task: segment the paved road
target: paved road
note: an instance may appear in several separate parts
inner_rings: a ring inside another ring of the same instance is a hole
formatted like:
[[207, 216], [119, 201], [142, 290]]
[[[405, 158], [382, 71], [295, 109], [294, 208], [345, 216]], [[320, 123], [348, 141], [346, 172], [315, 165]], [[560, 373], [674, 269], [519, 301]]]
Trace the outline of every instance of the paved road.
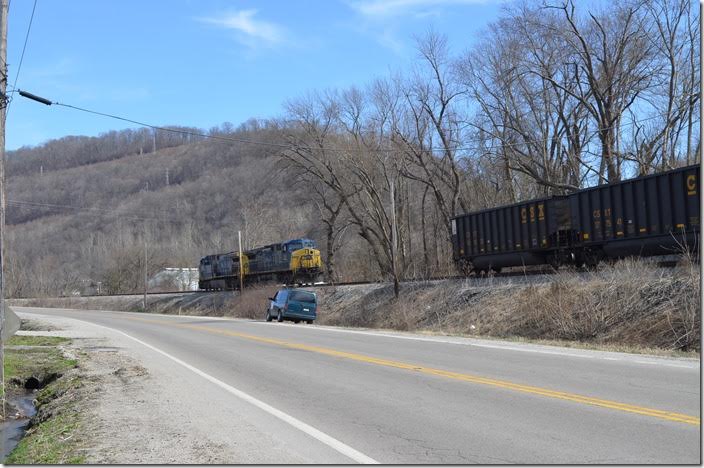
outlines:
[[[529, 463], [533, 464], [606, 463], [631, 464], [658, 463], [701, 463], [701, 411], [700, 364], [699, 360], [670, 359], [481, 340], [384, 333], [282, 323], [138, 314], [134, 313], [16, 308], [21, 315], [38, 314], [68, 317], [115, 329], [140, 355], [146, 368], [168, 361], [187, 387], [217, 395], [211, 411], [223, 418], [242, 418], [254, 432], [260, 431], [277, 441], [277, 450], [290, 451], [300, 463], [380, 462], [385, 463]], [[227, 402], [237, 402], [240, 414], [222, 414]]]

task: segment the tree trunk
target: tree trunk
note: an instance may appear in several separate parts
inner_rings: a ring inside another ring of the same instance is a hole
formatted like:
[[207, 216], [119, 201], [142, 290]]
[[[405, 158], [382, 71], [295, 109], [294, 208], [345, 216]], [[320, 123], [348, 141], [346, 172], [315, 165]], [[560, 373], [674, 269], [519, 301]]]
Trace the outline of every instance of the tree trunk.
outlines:
[[423, 264], [423, 274], [426, 279], [429, 275], [429, 271], [430, 261], [428, 250], [426, 232], [426, 212], [425, 208], [426, 198], [429, 188], [427, 185], [422, 198], [421, 209], [421, 224], [422, 234], [423, 256], [424, 261]]
[[333, 283], [337, 282], [337, 277], [335, 269], [335, 261], [334, 254], [335, 256], [334, 245], [334, 222], [327, 225], [326, 232], [326, 250], [327, 248], [325, 263], [328, 279], [329, 281]]

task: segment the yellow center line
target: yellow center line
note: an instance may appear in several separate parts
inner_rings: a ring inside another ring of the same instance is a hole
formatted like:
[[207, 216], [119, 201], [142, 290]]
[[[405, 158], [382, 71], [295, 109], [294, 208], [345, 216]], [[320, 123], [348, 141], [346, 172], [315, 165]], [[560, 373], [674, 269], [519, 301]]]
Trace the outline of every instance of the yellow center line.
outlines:
[[539, 387], [520, 384], [508, 381], [489, 378], [385, 359], [310, 345], [226, 330], [196, 325], [168, 323], [164, 321], [135, 318], [128, 319], [162, 325], [171, 326], [244, 339], [288, 348], [308, 351], [320, 354], [388, 367], [412, 371], [457, 380], [533, 394], [626, 412], [694, 425], [700, 425], [700, 418], [690, 415], [640, 406]]

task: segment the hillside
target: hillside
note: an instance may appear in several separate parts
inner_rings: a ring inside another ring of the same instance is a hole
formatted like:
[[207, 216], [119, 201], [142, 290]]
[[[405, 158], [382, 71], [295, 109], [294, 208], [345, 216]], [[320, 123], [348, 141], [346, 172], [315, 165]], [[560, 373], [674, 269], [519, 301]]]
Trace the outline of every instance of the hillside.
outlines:
[[[179, 144], [141, 155], [128, 145], [104, 158], [95, 158], [91, 152], [82, 153], [77, 147], [68, 159], [56, 148], [53, 158], [45, 146], [60, 146], [53, 142], [33, 150], [26, 149], [9, 155], [8, 200], [7, 223], [9, 228], [7, 265], [9, 294], [13, 296], [60, 294], [100, 281], [109, 292], [140, 290], [145, 229], [149, 270], [155, 271], [165, 266], [196, 266], [201, 255], [236, 249], [237, 230], [241, 230], [247, 247], [298, 236], [318, 236], [315, 208], [300, 202], [304, 187], [284, 175], [277, 166], [277, 153], [269, 147], [211, 140]], [[252, 140], [276, 140], [276, 128], [241, 129], [231, 135]], [[94, 148], [101, 147], [115, 136], [111, 134], [86, 142]], [[70, 160], [72, 164], [54, 163], [58, 160]]]
[[[13, 296], [67, 294], [90, 283], [102, 283], [106, 292], [139, 291], [146, 247], [150, 272], [165, 266], [195, 266], [202, 255], [234, 250], [237, 230], [243, 231], [245, 248], [305, 235], [319, 241], [327, 273], [334, 279], [385, 279], [393, 281], [396, 296], [401, 280], [453, 273], [450, 220], [458, 214], [536, 198], [566, 195], [586, 188], [700, 163], [699, 113], [700, 59], [698, 17], [693, 4], [654, 3], [661, 11], [620, 2], [592, 12], [589, 7], [544, 9], [541, 4], [529, 2], [519, 7], [506, 9], [499, 20], [488, 26], [482, 39], [463, 52], [451, 51], [446, 37], [433, 31], [416, 38], [417, 60], [407, 68], [346, 89], [314, 90], [285, 102], [279, 120], [250, 121], [235, 129], [231, 123], [207, 130], [178, 127], [112, 131], [97, 137], [70, 136], [32, 148], [23, 148], [8, 154], [8, 293]], [[675, 28], [667, 39], [657, 32], [670, 25]]]

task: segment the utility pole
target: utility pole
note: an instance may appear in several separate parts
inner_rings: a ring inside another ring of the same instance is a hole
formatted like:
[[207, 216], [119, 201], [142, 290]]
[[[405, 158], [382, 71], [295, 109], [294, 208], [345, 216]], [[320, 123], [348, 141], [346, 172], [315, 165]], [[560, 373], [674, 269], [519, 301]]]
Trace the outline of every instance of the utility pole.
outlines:
[[397, 177], [395, 176], [391, 181], [390, 191], [391, 201], [391, 263], [394, 285], [394, 297], [398, 299], [399, 293], [399, 284], [397, 266], [398, 244], [398, 239], [395, 196], [396, 184]]
[[238, 231], [238, 247], [239, 269], [240, 291], [240, 297], [243, 293], [243, 276], [244, 272], [243, 261], [242, 246], [241, 235], [241, 231]]
[[148, 285], [147, 254], [147, 225], [145, 220], [144, 229], [144, 282], [143, 305], [143, 311], [146, 312], [147, 310], [147, 289]]
[[169, 170], [167, 167], [165, 173], [166, 184], [167, 188], [170, 184], [169, 179]]
[[[9, 7], [9, 0], [0, 0], [0, 118], [0, 334], [4, 333], [6, 324], [5, 317], [5, 309], [4, 292], [5, 294], [4, 265], [5, 211], [5, 176], [4, 171], [5, 149], [5, 129], [7, 106], [9, 101], [6, 93], [8, 73], [7, 64], [7, 23]], [[5, 418], [5, 387], [4, 364], [4, 340], [0, 339], [0, 370], [2, 381], [2, 414], [4, 420]]]

